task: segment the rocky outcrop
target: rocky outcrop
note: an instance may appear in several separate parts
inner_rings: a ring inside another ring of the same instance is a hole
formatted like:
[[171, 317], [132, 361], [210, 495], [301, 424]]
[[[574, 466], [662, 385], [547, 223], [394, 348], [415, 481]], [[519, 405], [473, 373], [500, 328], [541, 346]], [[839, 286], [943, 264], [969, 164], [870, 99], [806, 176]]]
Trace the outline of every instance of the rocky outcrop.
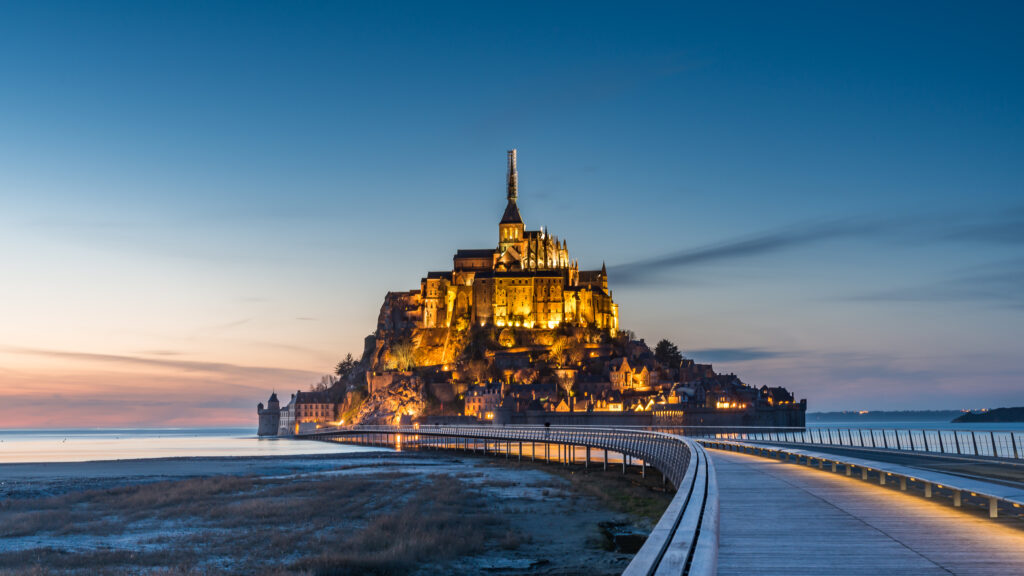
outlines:
[[423, 387], [418, 378], [410, 375], [393, 378], [390, 384], [374, 390], [362, 405], [353, 424], [395, 424], [401, 416], [415, 417], [424, 413], [426, 406]]

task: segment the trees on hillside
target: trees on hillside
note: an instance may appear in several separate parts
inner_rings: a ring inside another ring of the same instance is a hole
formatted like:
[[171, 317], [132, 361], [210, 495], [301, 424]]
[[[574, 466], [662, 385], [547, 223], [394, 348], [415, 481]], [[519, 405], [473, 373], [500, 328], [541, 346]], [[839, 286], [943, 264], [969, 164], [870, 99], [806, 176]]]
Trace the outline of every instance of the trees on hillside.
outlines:
[[659, 363], [668, 368], [678, 368], [683, 359], [682, 353], [675, 344], [666, 339], [662, 339], [657, 344], [654, 352], [655, 358]]
[[340, 380], [345, 380], [347, 377], [354, 369], [358, 363], [353, 357], [349, 352], [342, 361], [339, 362], [335, 368], [334, 373]]

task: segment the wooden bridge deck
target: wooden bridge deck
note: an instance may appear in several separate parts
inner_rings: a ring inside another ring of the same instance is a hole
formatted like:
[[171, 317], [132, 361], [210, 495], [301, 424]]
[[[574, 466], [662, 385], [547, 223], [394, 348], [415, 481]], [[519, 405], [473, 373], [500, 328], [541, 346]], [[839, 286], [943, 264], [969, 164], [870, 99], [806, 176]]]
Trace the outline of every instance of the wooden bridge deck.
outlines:
[[887, 575], [1001, 575], [1024, 574], [1024, 531], [939, 503], [866, 482], [761, 457], [710, 449], [708, 453], [716, 467], [720, 494], [719, 575]]

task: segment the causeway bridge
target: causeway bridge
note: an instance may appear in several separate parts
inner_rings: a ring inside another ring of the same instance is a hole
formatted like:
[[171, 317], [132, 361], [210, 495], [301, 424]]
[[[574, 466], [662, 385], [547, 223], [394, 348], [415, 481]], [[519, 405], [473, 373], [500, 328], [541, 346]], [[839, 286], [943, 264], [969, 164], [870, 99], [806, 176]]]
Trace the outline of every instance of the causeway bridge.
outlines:
[[[322, 429], [299, 438], [411, 449], [464, 451], [517, 460], [529, 459], [571, 466], [621, 469], [623, 474], [657, 474], [677, 491], [665, 512], [623, 575], [716, 575], [933, 574], [1024, 575], [1024, 432], [996, 433], [968, 439], [961, 431], [872, 431], [829, 435], [815, 429], [767, 430], [680, 429], [520, 426], [422, 426], [404, 427], [374, 426]], [[940, 438], [941, 448], [936, 450], [934, 437]]]

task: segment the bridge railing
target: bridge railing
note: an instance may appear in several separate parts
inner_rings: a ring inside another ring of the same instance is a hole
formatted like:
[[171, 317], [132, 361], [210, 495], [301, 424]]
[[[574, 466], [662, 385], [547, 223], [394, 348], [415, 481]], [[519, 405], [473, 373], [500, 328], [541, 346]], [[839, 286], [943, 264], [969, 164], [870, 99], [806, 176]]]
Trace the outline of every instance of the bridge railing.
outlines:
[[977, 477], [967, 477], [933, 470], [830, 453], [818, 452], [805, 448], [788, 447], [761, 443], [708, 438], [698, 441], [712, 448], [739, 451], [751, 454], [772, 457], [780, 457], [785, 461], [804, 462], [809, 468], [816, 463], [819, 469], [825, 470], [827, 464], [833, 473], [838, 472], [839, 467], [845, 467], [845, 476], [853, 476], [852, 469], [859, 469], [861, 480], [868, 480], [870, 475], [876, 477], [881, 486], [898, 483], [900, 491], [907, 491], [911, 483], [921, 486], [925, 498], [932, 498], [936, 489], [950, 494], [954, 507], [961, 507], [967, 494], [972, 498], [987, 500], [990, 518], [999, 517], [1000, 502], [1010, 511], [1024, 506], [1024, 489], [1018, 486], [991, 482]]
[[591, 448], [616, 452], [628, 456], [641, 459], [644, 466], [650, 465], [659, 470], [676, 488], [676, 495], [655, 527], [624, 573], [631, 576], [677, 575], [714, 576], [717, 565], [718, 512], [718, 493], [714, 470], [702, 446], [686, 438], [662, 432], [632, 429], [560, 426], [459, 426], [438, 425], [417, 427], [369, 426], [318, 430], [297, 438], [335, 441], [368, 440], [374, 444], [466, 449], [470, 440], [474, 447], [481, 441], [507, 456], [514, 453], [513, 444], [517, 444], [518, 453], [521, 457], [525, 443], [587, 447], [588, 461]]
[[969, 430], [824, 427], [788, 428], [744, 427], [695, 427], [656, 428], [660, 430], [692, 437], [731, 440], [881, 449], [942, 454], [961, 455], [1020, 460], [1024, 459], [1024, 431], [987, 431]]

